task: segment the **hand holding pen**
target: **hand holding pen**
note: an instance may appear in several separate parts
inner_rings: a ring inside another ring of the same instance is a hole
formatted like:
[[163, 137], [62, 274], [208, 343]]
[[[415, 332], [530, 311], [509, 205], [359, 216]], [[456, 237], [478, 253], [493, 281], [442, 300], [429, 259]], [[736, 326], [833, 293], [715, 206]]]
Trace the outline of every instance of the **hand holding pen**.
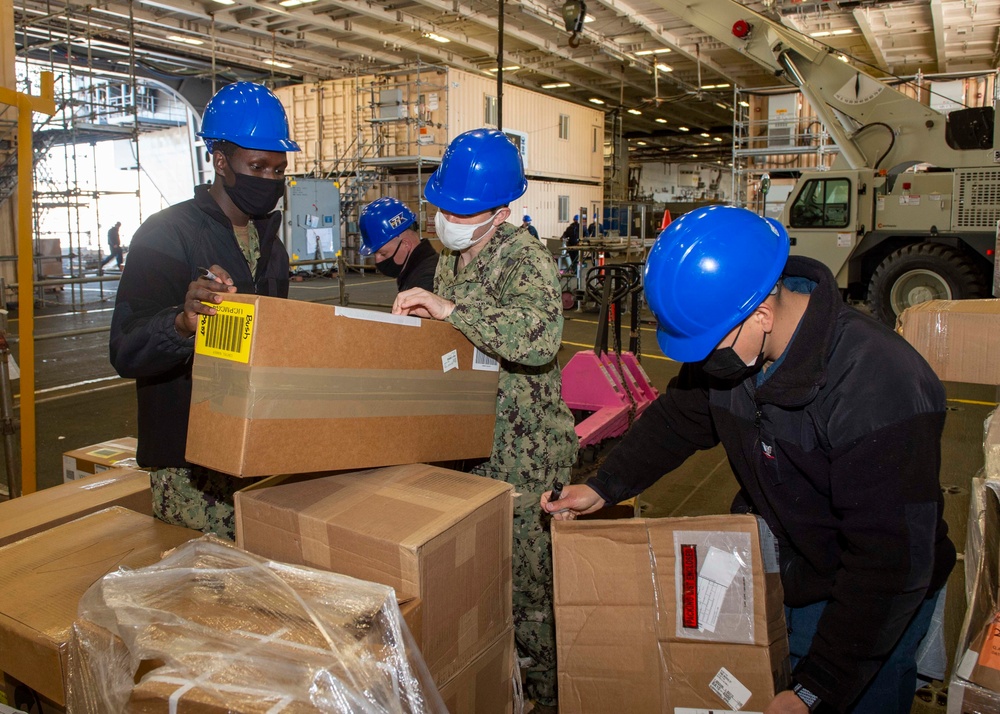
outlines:
[[212, 305], [222, 302], [225, 294], [237, 292], [234, 282], [228, 272], [216, 263], [209, 268], [198, 267], [196, 276], [189, 285], [180, 311], [175, 318], [175, 328], [179, 336], [187, 338], [194, 335], [200, 315], [215, 315], [216, 311]]

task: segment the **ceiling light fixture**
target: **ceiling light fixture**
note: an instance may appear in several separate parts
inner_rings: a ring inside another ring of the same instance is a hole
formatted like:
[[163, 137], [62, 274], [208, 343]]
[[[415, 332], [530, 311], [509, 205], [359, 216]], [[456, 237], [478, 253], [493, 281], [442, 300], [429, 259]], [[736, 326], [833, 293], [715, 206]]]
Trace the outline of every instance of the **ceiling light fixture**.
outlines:
[[[520, 66], [514, 65], [506, 66], [502, 68], [504, 72], [511, 71], [520, 69]], [[498, 71], [496, 67], [487, 70], [494, 73]]]
[[644, 141], [637, 141], [637, 145], [640, 146], [645, 146], [648, 144]]
[[668, 123], [666, 119], [662, 118], [656, 118], [655, 122], [664, 124]]
[[567, 82], [558, 82], [554, 83], [541, 84], [541, 88], [546, 89], [567, 88], [571, 86], [571, 84]]
[[722, 138], [720, 137], [713, 137], [713, 141], [720, 142], [722, 142]]
[[698, 154], [690, 154], [689, 156], [692, 158], [698, 158]]
[[600, 105], [604, 105], [605, 104], [604, 100], [595, 97], [589, 99], [590, 102], [596, 104]]
[[202, 40], [175, 35], [171, 35], [166, 37], [166, 39], [175, 42], [193, 45], [203, 45], [204, 43]]
[[671, 52], [671, 48], [658, 48], [656, 49], [635, 51], [637, 52], [633, 53], [637, 56], [644, 56], [667, 53]]
[[706, 132], [702, 132], [701, 134], [700, 132], [700, 136], [704, 138], [710, 138], [710, 134]]
[[749, 102], [743, 101], [741, 100], [739, 103], [740, 106], [747, 108], [751, 107], [750, 106]]
[[639, 109], [630, 108], [627, 110], [629, 114], [635, 115], [641, 115], [642, 113]]
[[851, 28], [843, 28], [845, 29], [834, 30], [831, 34], [835, 36], [839, 36], [851, 34], [854, 32]]
[[439, 35], [433, 32], [427, 32], [422, 36], [426, 38], [442, 44], [447, 43], [451, 41], [450, 39]]
[[810, 33], [810, 37], [817, 38], [832, 36], [830, 31], [818, 31], [816, 32]]
[[670, 66], [662, 63], [658, 63], [655, 68], [662, 72], [673, 72], [673, 68]]
[[684, 126], [677, 127], [679, 131], [686, 132], [690, 131], [688, 127]]
[[294, 67], [291, 63], [284, 62], [279, 60], [275, 60], [268, 58], [262, 60], [263, 63], [272, 66], [286, 69]]

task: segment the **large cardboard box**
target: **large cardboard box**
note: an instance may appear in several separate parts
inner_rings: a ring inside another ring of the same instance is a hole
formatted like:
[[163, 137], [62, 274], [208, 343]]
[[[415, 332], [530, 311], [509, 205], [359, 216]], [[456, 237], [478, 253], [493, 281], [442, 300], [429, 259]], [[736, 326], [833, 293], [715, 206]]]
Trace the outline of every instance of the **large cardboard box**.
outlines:
[[220, 314], [201, 320], [196, 340], [192, 398], [186, 454], [188, 461], [238, 476], [263, 476], [486, 457], [491, 453], [495, 420], [498, 365], [480, 352], [448, 323], [369, 311], [248, 295], [232, 295], [216, 308]]
[[787, 646], [776, 544], [768, 529], [753, 516], [709, 516], [692, 518], [572, 522], [556, 522], [553, 528], [554, 578], [560, 702], [561, 712], [672, 712], [679, 708], [760, 711], [788, 683]]
[[140, 470], [123, 468], [106, 471], [0, 503], [0, 547], [7, 544], [80, 517], [113, 506], [120, 506], [148, 516], [152, 514], [152, 499], [148, 472]]
[[509, 630], [439, 689], [449, 714], [513, 714], [514, 676], [520, 677], [520, 673], [516, 666], [514, 635], [513, 628]]
[[137, 467], [135, 460], [137, 445], [137, 439], [130, 437], [119, 438], [65, 452], [63, 456], [63, 480], [65, 484], [88, 475], [99, 473], [114, 468]]
[[92, 584], [108, 573], [122, 567], [137, 568], [157, 562], [165, 551], [202, 534], [165, 523], [120, 507], [113, 507], [64, 524], [0, 548], [0, 669], [60, 705], [65, 705], [66, 647], [80, 598]]
[[910, 307], [899, 316], [897, 329], [927, 361], [941, 380], [979, 384], [1000, 385], [1000, 299], [977, 300], [932, 300]]
[[317, 477], [272, 477], [236, 493], [237, 545], [276, 561], [313, 566], [394, 587], [399, 597], [420, 597], [422, 620], [416, 636], [426, 663], [436, 683], [443, 684], [511, 627], [511, 573], [513, 489], [505, 483], [427, 465], [417, 464]]

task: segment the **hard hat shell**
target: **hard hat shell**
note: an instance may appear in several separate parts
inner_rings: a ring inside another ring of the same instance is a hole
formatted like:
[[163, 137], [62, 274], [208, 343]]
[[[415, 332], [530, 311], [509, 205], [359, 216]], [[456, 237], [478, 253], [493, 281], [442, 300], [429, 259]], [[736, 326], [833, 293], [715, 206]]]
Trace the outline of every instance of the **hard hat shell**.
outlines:
[[218, 91], [209, 102], [205, 109], [201, 130], [197, 135], [206, 139], [206, 146], [211, 152], [214, 141], [225, 140], [245, 149], [281, 152], [300, 151], [298, 144], [290, 139], [289, 128], [285, 111], [279, 99], [267, 88], [262, 85], [244, 81], [227, 85]]
[[524, 215], [522, 220], [524, 221], [522, 222], [526, 222], [530, 223], [532, 220], [530, 216], [531, 215]]
[[578, 214], [573, 216], [573, 221], [577, 221], [579, 220], [579, 216]]
[[691, 211], [673, 222], [661, 233], [650, 252], [646, 263], [644, 285], [647, 301], [657, 320], [657, 338], [663, 353], [672, 359], [684, 362], [696, 362], [705, 359], [726, 335], [750, 315], [766, 298], [780, 277], [789, 256], [789, 240], [786, 230], [777, 222], [762, 218], [747, 209], [724, 206], [710, 206]]
[[491, 129], [476, 129], [462, 133], [452, 141], [443, 155], [441, 164], [429, 179], [425, 189], [425, 198], [439, 208], [458, 215], [473, 215], [508, 204], [523, 195], [527, 188], [520, 152], [503, 132]]
[[361, 255], [367, 256], [376, 252], [390, 241], [412, 226], [417, 220], [416, 215], [400, 200], [390, 197], [383, 197], [369, 203], [362, 209], [359, 219], [359, 227], [363, 245], [360, 251]]

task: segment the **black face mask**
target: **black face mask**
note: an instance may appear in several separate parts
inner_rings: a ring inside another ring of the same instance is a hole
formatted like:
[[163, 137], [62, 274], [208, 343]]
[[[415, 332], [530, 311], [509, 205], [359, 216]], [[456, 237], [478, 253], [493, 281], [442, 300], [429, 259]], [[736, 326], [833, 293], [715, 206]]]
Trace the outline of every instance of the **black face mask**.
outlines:
[[223, 179], [223, 185], [226, 192], [236, 207], [245, 214], [253, 218], [263, 218], [272, 211], [283, 194], [285, 184], [283, 179], [270, 179], [234, 172], [235, 182], [233, 186], [226, 185]]
[[743, 328], [742, 323], [731, 345], [714, 350], [702, 364], [702, 369], [711, 376], [727, 382], [741, 382], [756, 374], [762, 369], [764, 361], [763, 351], [766, 332], [762, 340], [761, 347], [755, 362], [751, 365], [747, 365], [735, 350], [734, 346]]
[[409, 254], [403, 264], [396, 263], [394, 259], [398, 253], [404, 242], [400, 241], [394, 253], [389, 257], [383, 260], [376, 262], [375, 266], [378, 271], [384, 275], [391, 278], [397, 278], [401, 273], [409, 259]]

